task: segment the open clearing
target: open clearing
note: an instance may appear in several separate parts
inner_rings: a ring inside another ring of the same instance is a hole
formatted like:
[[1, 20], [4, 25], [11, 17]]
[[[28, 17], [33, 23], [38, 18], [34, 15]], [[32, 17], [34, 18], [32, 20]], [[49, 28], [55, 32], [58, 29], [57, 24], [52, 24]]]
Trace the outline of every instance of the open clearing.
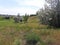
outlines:
[[[51, 44], [49, 45], [60, 45], [60, 29], [55, 29], [57, 28], [53, 29], [55, 28], [48, 28], [48, 26], [46, 25], [39, 24], [38, 19], [37, 17], [31, 17], [28, 19], [28, 23], [22, 23], [24, 22], [20, 23], [14, 23], [14, 21], [12, 20], [4, 20], [0, 21], [0, 45], [16, 45], [14, 44], [15, 40], [20, 39], [20, 40], [24, 40], [24, 35], [28, 33], [33, 32], [37, 34], [41, 37], [41, 39], [47, 43], [48, 41], [49, 44], [47, 45]], [[23, 41], [20, 42], [25, 43]], [[23, 44], [22, 43], [22, 45], [23, 45]]]

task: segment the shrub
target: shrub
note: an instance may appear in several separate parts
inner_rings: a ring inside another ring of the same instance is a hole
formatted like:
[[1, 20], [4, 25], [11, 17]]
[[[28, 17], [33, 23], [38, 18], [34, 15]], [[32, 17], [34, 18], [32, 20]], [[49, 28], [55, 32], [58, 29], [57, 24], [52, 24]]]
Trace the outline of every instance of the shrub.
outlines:
[[25, 14], [24, 18], [24, 22], [25, 24], [28, 20], [29, 16]]
[[5, 16], [4, 19], [10, 19], [10, 16]]
[[14, 41], [14, 45], [20, 45], [20, 41], [21, 40], [17, 39]]
[[19, 23], [19, 21], [18, 17], [15, 17], [14, 19], [15, 23]]
[[37, 34], [33, 33], [29, 34], [27, 34], [26, 37], [26, 45], [36, 45], [37, 43], [40, 39], [40, 38]]

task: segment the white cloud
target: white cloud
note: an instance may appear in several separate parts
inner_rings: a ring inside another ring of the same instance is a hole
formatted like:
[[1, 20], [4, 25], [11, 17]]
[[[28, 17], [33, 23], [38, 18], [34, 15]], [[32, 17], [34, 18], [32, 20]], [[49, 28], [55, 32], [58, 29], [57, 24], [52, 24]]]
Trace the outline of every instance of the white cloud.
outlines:
[[6, 14], [17, 15], [17, 13], [20, 13], [22, 15], [26, 13], [29, 14], [33, 13], [31, 14], [36, 13], [36, 10], [29, 8], [11, 8], [13, 9], [9, 8], [0, 8], [0, 14]]
[[41, 7], [39, 8], [43, 7], [43, 6], [45, 2], [44, 0], [23, 0], [22, 2], [18, 0], [15, 1], [20, 5], [27, 5], [32, 6]]
[[[17, 14], [18, 13], [23, 14], [27, 13], [28, 14], [32, 14], [36, 13], [37, 10], [43, 7], [43, 6], [45, 2], [44, 0], [13, 0], [17, 2], [20, 7], [16, 7], [10, 8], [12, 7], [7, 8], [3, 7], [0, 7], [0, 14]], [[25, 7], [28, 6], [30, 7]], [[24, 7], [21, 7], [22, 6]], [[32, 8], [33, 7], [35, 8]]]

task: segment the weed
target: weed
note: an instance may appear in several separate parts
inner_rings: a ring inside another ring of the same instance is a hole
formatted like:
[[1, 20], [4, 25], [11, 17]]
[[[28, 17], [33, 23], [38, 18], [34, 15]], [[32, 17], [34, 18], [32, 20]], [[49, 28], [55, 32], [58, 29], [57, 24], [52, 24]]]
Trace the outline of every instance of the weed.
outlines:
[[34, 33], [30, 33], [32, 34], [27, 34], [26, 37], [26, 44], [29, 45], [36, 45], [37, 43], [40, 39], [40, 37]]
[[17, 39], [14, 41], [14, 45], [20, 45], [20, 41], [21, 40]]

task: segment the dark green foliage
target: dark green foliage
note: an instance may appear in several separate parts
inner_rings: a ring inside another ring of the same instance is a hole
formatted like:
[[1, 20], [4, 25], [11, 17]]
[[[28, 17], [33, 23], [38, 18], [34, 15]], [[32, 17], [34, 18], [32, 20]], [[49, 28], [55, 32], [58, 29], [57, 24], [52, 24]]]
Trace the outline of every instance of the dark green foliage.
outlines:
[[9, 20], [10, 20], [10, 16], [0, 16], [0, 20], [6, 20], [4, 19]]
[[8, 16], [4, 17], [4, 19], [11, 19], [9, 18], [11, 17]]
[[30, 17], [35, 16], [37, 16], [37, 14], [31, 14]]
[[24, 19], [24, 23], [27, 23], [29, 16], [30, 15], [25, 14]]
[[36, 45], [39, 40], [40, 42], [40, 38], [37, 34], [33, 33], [30, 33], [32, 34], [27, 34], [26, 37], [26, 44], [29, 45]]

